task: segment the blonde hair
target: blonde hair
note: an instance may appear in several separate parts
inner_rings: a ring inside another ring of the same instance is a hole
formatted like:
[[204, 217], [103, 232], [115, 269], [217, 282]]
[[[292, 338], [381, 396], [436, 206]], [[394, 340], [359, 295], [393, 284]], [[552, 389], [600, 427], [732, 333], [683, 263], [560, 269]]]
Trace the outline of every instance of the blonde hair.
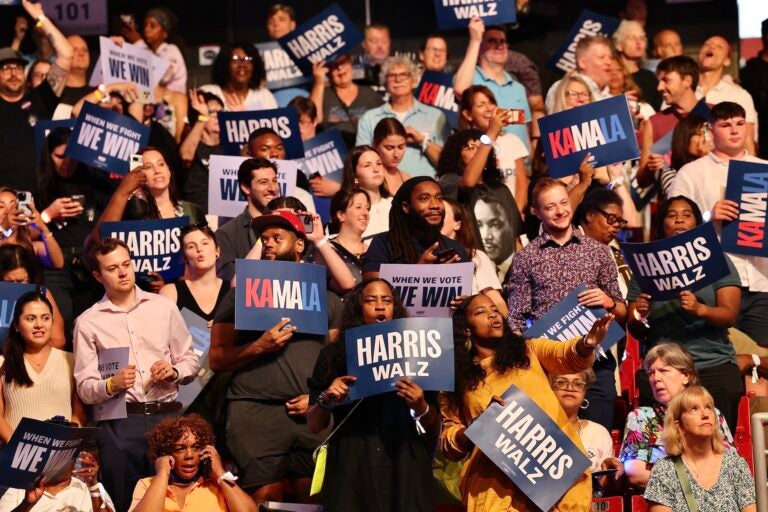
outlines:
[[576, 74], [569, 74], [560, 81], [555, 93], [555, 98], [552, 110], [547, 114], [552, 114], [564, 111], [568, 108], [566, 100], [565, 93], [570, 83], [577, 82], [583, 85], [589, 93], [589, 100], [590, 104], [594, 99], [592, 90], [584, 79], [580, 76]]
[[688, 377], [688, 382], [687, 387], [695, 386], [699, 384], [698, 376], [695, 370], [692, 356], [680, 343], [669, 342], [656, 345], [649, 350], [644, 360], [643, 365], [646, 373], [656, 360], [661, 359], [664, 364], [672, 367]]
[[683, 413], [691, 409], [698, 401], [702, 400], [712, 408], [713, 435], [711, 440], [714, 453], [723, 453], [723, 435], [720, 428], [719, 419], [714, 406], [714, 401], [711, 395], [704, 387], [696, 385], [685, 389], [671, 400], [667, 407], [662, 435], [667, 455], [680, 456], [685, 450], [685, 439], [680, 427], [681, 418]]

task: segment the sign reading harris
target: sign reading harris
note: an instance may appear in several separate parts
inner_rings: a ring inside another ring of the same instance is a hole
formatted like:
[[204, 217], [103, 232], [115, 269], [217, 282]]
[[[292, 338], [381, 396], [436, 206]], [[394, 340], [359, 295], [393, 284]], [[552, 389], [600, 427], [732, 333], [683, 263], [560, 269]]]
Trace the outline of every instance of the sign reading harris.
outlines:
[[[607, 311], [600, 307], [589, 307], [581, 305], [578, 300], [578, 294], [588, 289], [587, 285], [581, 284], [573, 290], [557, 304], [550, 309], [545, 315], [536, 320], [524, 334], [528, 338], [545, 338], [554, 340], [563, 341], [582, 336], [587, 334], [596, 320], [606, 315]], [[611, 322], [607, 333], [601, 345], [602, 350], [607, 351], [626, 334], [617, 322]]]
[[124, 175], [130, 171], [129, 158], [141, 148], [147, 146], [149, 139], [149, 128], [131, 118], [86, 102], [83, 106], [77, 119], [65, 151], [66, 155], [85, 164], [98, 168], [106, 172], [112, 172]]
[[344, 53], [348, 53], [363, 40], [363, 36], [353, 23], [338, 5], [335, 3], [288, 34], [278, 39], [278, 42], [305, 75], [311, 76], [313, 64], [323, 60], [330, 62]]
[[585, 9], [573, 25], [560, 48], [553, 54], [545, 66], [561, 73], [565, 73], [576, 69], [576, 46], [579, 40], [591, 36], [600, 35], [610, 38], [611, 36], [619, 26], [620, 20], [616, 18], [596, 13]]
[[[209, 214], [227, 217], [235, 217], [242, 213], [247, 204], [245, 197], [240, 189], [237, 176], [239, 167], [249, 157], [211, 155], [209, 162], [209, 175], [208, 179], [209, 187]], [[280, 160], [275, 160], [278, 170], [278, 184], [281, 196], [293, 196], [296, 186], [296, 178], [299, 167], [298, 161]]]
[[[116, 347], [103, 349], [98, 351], [98, 370], [102, 380], [106, 380], [128, 365], [129, 361], [129, 347]], [[100, 421], [127, 418], [126, 401], [126, 392], [124, 391], [116, 394], [105, 401], [94, 405], [93, 409], [95, 420]]]
[[672, 237], [648, 243], [622, 243], [621, 247], [626, 261], [630, 267], [642, 291], [651, 295], [654, 300], [671, 300], [679, 297], [679, 292], [683, 290], [696, 291], [726, 276], [729, 272], [723, 251], [711, 222], [707, 222], [691, 230]]
[[56, 481], [69, 464], [72, 464], [78, 453], [80, 445], [90, 440], [96, 434], [97, 428], [78, 428], [59, 425], [24, 417], [21, 421], [0, 455], [0, 486], [28, 490], [41, 475], [49, 481]]
[[285, 108], [254, 111], [232, 112], [220, 112], [218, 116], [222, 138], [221, 143], [222, 151], [228, 155], [239, 156], [243, 146], [247, 145], [250, 134], [258, 128], [272, 128], [282, 140], [286, 153], [286, 159], [299, 159], [304, 157], [304, 147], [301, 139], [298, 122], [298, 113], [294, 107]]
[[0, 282], [0, 347], [11, 326], [16, 303], [19, 297], [24, 294], [35, 290], [35, 285], [9, 282]]
[[[455, 129], [458, 127], [458, 106], [456, 103], [453, 82], [454, 75], [427, 70], [423, 74], [418, 86], [414, 93], [417, 100], [423, 103], [440, 109], [445, 115], [450, 126]], [[447, 1], [449, 0], [435, 0], [437, 1]]]
[[189, 217], [184, 216], [167, 219], [112, 222], [103, 222], [100, 227], [100, 233], [102, 238], [110, 237], [120, 239], [128, 245], [135, 272], [142, 274], [150, 272], [158, 272], [166, 282], [180, 277], [184, 272], [184, 265], [181, 247], [181, 229], [189, 224]]
[[516, 4], [514, 0], [434, 0], [435, 11], [439, 29], [444, 30], [462, 28], [466, 28], [471, 18], [478, 17], [482, 18], [486, 26], [513, 23], [517, 20], [516, 15]]
[[395, 383], [406, 376], [425, 390], [450, 391], [454, 390], [454, 366], [452, 322], [450, 318], [404, 318], [386, 322], [370, 324], [347, 330], [345, 336], [347, 364], [347, 374], [358, 378], [350, 387], [350, 400], [393, 391]]
[[626, 96], [620, 95], [540, 118], [539, 123], [550, 177], [557, 178], [575, 174], [586, 154], [590, 153], [594, 158], [593, 165], [597, 167], [639, 158], [640, 154]]
[[298, 332], [310, 334], [326, 335], [328, 330], [326, 278], [325, 266], [305, 263], [236, 259], [236, 293], [235, 326], [237, 330], [263, 331], [273, 327], [284, 318], [291, 318], [290, 324], [297, 327]]
[[461, 263], [428, 265], [390, 264], [382, 264], [380, 270], [380, 277], [390, 282], [394, 287], [401, 299], [410, 317], [451, 317], [450, 303], [458, 295], [471, 295], [474, 266], [472, 262]]
[[513, 385], [502, 395], [505, 405], [494, 402], [465, 430], [466, 436], [513, 481], [515, 485], [543, 511], [550, 510], [553, 506], [590, 465], [589, 460], [553, 420], [519, 388]]
[[768, 256], [768, 238], [766, 234], [766, 219], [768, 211], [768, 165], [734, 160], [730, 160], [725, 198], [736, 202], [739, 206], [739, 214], [737, 219], [723, 224], [721, 235], [721, 242], [723, 250], [730, 253], [761, 256]]
[[279, 44], [274, 41], [255, 44], [264, 62], [266, 77], [266, 81], [265, 86], [271, 90], [276, 90], [303, 84], [308, 83], [312, 81], [312, 76], [305, 76]]
[[139, 102], [146, 103], [154, 102], [154, 88], [162, 78], [171, 62], [154, 54], [150, 50], [128, 43], [119, 46], [109, 38], [100, 36], [100, 56], [94, 68], [89, 84], [94, 87], [103, 84], [130, 82], [136, 85], [139, 97]]

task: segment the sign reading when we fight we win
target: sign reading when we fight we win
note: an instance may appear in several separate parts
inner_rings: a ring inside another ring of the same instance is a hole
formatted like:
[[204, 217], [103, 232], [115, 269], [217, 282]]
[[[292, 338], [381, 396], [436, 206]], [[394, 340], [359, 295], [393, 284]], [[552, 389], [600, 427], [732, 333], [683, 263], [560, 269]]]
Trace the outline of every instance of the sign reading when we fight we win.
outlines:
[[730, 253], [760, 256], [768, 256], [768, 236], [766, 236], [766, 224], [768, 208], [768, 165], [730, 159], [729, 163], [728, 176], [725, 198], [738, 203], [739, 214], [736, 220], [724, 223], [721, 232], [721, 242], [723, 250]]

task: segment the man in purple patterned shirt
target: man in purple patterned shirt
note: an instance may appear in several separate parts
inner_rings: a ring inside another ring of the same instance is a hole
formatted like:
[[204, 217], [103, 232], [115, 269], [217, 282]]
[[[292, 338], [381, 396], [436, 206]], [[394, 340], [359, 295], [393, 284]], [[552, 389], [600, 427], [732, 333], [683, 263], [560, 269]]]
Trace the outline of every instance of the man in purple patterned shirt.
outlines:
[[[565, 185], [561, 181], [550, 178], [541, 178], [532, 191], [532, 211], [541, 220], [542, 234], [514, 257], [509, 274], [509, 311], [507, 320], [514, 332], [522, 333], [525, 329], [527, 320], [534, 321], [544, 315], [578, 285], [585, 284], [589, 288], [579, 294], [579, 301], [582, 305], [603, 307], [614, 314], [617, 322], [623, 326], [627, 309], [618, 284], [618, 275], [614, 261], [606, 246], [583, 234], [572, 225], [573, 211]], [[595, 368], [598, 380], [587, 395], [590, 404], [584, 416], [611, 429], [613, 416], [613, 402], [616, 396], [614, 370], [617, 361], [609, 354], [596, 363]]]

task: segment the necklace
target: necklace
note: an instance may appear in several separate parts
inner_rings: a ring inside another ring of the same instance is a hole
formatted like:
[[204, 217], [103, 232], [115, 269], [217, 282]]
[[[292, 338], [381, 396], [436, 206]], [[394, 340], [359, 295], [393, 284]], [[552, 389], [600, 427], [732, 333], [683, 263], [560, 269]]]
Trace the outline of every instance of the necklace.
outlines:
[[577, 419], [577, 430], [579, 438], [583, 440], [583, 435], [582, 437], [583, 432], [583, 428], [582, 423], [580, 419]]

